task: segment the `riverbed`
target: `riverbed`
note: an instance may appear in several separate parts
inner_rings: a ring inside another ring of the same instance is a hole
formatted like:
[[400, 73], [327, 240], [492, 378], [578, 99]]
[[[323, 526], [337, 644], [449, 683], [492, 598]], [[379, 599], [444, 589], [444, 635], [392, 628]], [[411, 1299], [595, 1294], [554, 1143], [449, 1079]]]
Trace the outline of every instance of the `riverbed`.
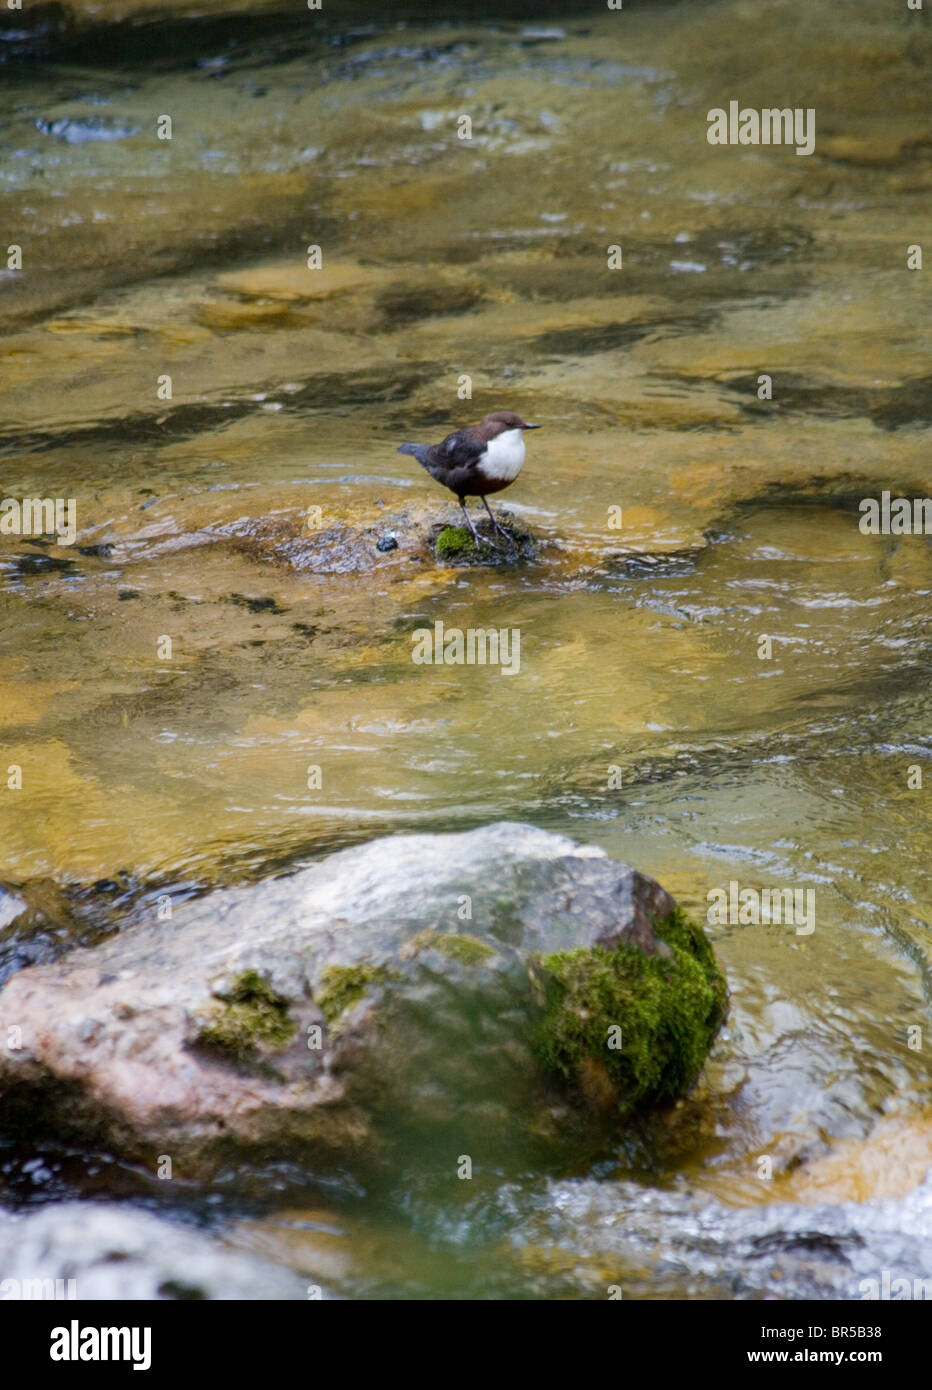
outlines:
[[[485, 1173], [444, 1197], [399, 1185], [365, 1193], [332, 1177], [287, 1171], [248, 1201], [165, 1187], [98, 1154], [9, 1152], [0, 1164], [0, 1194], [8, 1205], [121, 1195], [170, 1212], [351, 1297], [600, 1297], [620, 1278], [633, 1297], [764, 1295], [775, 1276], [754, 1245], [815, 1209], [817, 1229], [854, 1231], [883, 1202], [874, 1263], [886, 1262], [932, 1160], [929, 607], [932, 553], [926, 534], [864, 534], [862, 499], [930, 494], [929, 275], [906, 264], [929, 221], [932, 157], [926, 126], [932, 43], [924, 16], [828, 2], [527, 8], [506, 21], [489, 9], [329, 6], [326, 14], [172, 6], [156, 21], [123, 2], [75, 8], [73, 26], [3, 31], [1, 223], [24, 268], [0, 272], [3, 496], [75, 499], [77, 544], [0, 535], [0, 768], [22, 767], [22, 788], [0, 787], [0, 877], [37, 904], [29, 940], [0, 939], [6, 972], [142, 919], [158, 902], [284, 872], [374, 835], [523, 819], [596, 845], [652, 875], [701, 921], [718, 885], [812, 889], [816, 929], [734, 923], [707, 928], [728, 978], [732, 1012], [697, 1089], [592, 1168]], [[396, 444], [433, 439], [500, 407], [540, 422], [519, 481], [500, 500], [539, 542], [535, 561], [454, 568], [374, 540], [456, 517], [456, 506]], [[706, 111], [730, 102], [815, 109], [815, 150], [709, 145]], [[412, 664], [412, 632], [435, 624], [521, 630], [521, 670]], [[787, 1266], [785, 1294], [858, 1297], [859, 1269], [840, 1261], [816, 1273]], [[366, 532], [368, 548], [344, 546], [344, 526]]]

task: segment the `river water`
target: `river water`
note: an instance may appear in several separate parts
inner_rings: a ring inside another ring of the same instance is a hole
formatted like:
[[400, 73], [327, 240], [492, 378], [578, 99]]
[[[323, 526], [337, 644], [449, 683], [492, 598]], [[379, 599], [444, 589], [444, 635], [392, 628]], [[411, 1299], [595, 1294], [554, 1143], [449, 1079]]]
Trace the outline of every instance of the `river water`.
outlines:
[[[0, 875], [44, 905], [50, 924], [28, 943], [0, 941], [7, 970], [150, 911], [154, 896], [258, 878], [375, 834], [522, 818], [597, 844], [653, 875], [702, 920], [710, 888], [729, 885], [813, 889], [816, 927], [710, 926], [731, 990], [731, 1016], [697, 1090], [672, 1113], [653, 1119], [595, 1173], [496, 1173], [439, 1203], [409, 1191], [361, 1194], [332, 1183], [311, 1194], [290, 1175], [252, 1210], [193, 1194], [183, 1215], [350, 1294], [600, 1296], [621, 1264], [636, 1297], [758, 1295], [745, 1221], [783, 1232], [801, 1210], [908, 1200], [932, 1159], [929, 827], [930, 727], [928, 536], [862, 534], [859, 499], [930, 492], [929, 274], [906, 265], [929, 222], [932, 152], [926, 135], [932, 43], [926, 18], [873, 5], [726, 2], [685, 7], [489, 8], [333, 5], [327, 14], [170, 8], [153, 21], [124, 2], [1, 31], [2, 236], [22, 247], [23, 270], [0, 271], [2, 495], [74, 498], [77, 546], [0, 536], [0, 766], [21, 765], [24, 789], [0, 791]], [[312, 538], [342, 524], [382, 532], [455, 516], [455, 505], [395, 445], [442, 434], [499, 407], [544, 422], [506, 504], [541, 542], [535, 564], [445, 569], [405, 547], [368, 557]], [[521, 672], [411, 664], [411, 631], [435, 623], [521, 629]], [[164, 1200], [143, 1177], [57, 1153], [35, 1173], [17, 1153], [1, 1169], [10, 1202], [116, 1190]], [[814, 109], [816, 150], [709, 145], [706, 112], [734, 101]], [[737, 1223], [729, 1249], [677, 1264], [704, 1220]], [[654, 1230], [656, 1243], [605, 1250], [606, 1212]], [[833, 1297], [858, 1296], [841, 1265], [821, 1287]]]

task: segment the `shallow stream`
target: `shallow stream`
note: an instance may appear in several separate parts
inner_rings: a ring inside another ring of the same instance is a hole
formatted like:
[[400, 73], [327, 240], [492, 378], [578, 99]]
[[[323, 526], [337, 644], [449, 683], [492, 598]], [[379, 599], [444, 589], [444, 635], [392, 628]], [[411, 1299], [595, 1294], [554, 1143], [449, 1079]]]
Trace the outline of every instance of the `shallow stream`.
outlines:
[[[521, 818], [595, 844], [653, 875], [702, 920], [713, 886], [812, 888], [816, 926], [710, 926], [731, 990], [731, 1016], [697, 1091], [592, 1172], [487, 1174], [441, 1201], [410, 1190], [362, 1194], [336, 1181], [311, 1194], [288, 1172], [251, 1208], [182, 1193], [184, 1216], [350, 1295], [598, 1297], [620, 1277], [633, 1297], [765, 1295], [774, 1269], [757, 1274], [762, 1243], [783, 1240], [804, 1208], [821, 1204], [816, 1230], [859, 1231], [860, 1214], [839, 1204], [885, 1199], [892, 1214], [822, 1268], [787, 1255], [783, 1291], [855, 1298], [864, 1271], [912, 1256], [897, 1243], [932, 1155], [929, 608], [932, 556], [928, 535], [863, 535], [860, 498], [930, 493], [929, 273], [907, 270], [907, 248], [928, 230], [932, 173], [927, 117], [932, 45], [926, 16], [823, 1], [634, 7], [484, 7], [327, 5], [325, 13], [169, 7], [158, 18], [108, 0], [36, 29], [0, 29], [0, 228], [23, 249], [23, 271], [0, 271], [1, 495], [75, 498], [76, 546], [0, 536], [0, 766], [21, 765], [23, 790], [0, 789], [0, 878], [29, 892], [47, 923], [26, 941], [0, 938], [4, 971], [151, 912], [154, 899], [280, 872], [363, 837]], [[396, 444], [431, 439], [499, 407], [542, 421], [519, 482], [501, 500], [541, 543], [535, 564], [445, 569], [409, 549], [351, 551], [327, 529], [350, 523], [380, 536], [457, 510]], [[7, 1154], [0, 1189], [8, 1204], [117, 1191], [164, 1203], [156, 1185], [99, 1157]], [[708, 145], [706, 111], [730, 102], [815, 108], [816, 152]], [[521, 670], [412, 664], [412, 632], [435, 623], [521, 629]], [[319, 278], [305, 266], [308, 245], [323, 248]]]

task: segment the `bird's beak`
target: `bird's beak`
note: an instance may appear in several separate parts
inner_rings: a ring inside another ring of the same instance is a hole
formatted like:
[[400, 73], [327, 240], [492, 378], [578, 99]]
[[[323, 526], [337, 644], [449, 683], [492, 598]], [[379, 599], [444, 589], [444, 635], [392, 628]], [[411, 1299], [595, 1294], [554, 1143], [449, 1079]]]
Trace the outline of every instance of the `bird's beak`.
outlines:
[[525, 423], [523, 427], [525, 429], [537, 429], [543, 427], [539, 424]]

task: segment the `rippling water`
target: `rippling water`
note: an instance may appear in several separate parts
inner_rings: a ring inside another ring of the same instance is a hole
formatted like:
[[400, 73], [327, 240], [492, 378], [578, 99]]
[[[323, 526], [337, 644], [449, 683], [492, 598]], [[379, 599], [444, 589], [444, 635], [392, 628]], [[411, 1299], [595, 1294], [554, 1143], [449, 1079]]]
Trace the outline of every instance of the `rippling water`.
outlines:
[[[932, 159], [923, 140], [931, 53], [927, 26], [871, 7], [811, 3], [750, 10], [737, 3], [502, 20], [422, 19], [402, 5], [373, 24], [349, 9], [319, 22], [273, 11], [131, 26], [118, 8], [105, 45], [81, 31], [36, 40], [5, 30], [0, 197], [7, 237], [23, 245], [24, 272], [0, 272], [3, 496], [73, 496], [80, 530], [76, 548], [0, 536], [0, 765], [22, 764], [25, 790], [0, 795], [0, 873], [8, 881], [65, 890], [59, 917], [34, 950], [132, 918], [160, 885], [191, 891], [270, 872], [376, 833], [522, 817], [595, 843], [653, 874], [703, 918], [710, 887], [795, 885], [815, 890], [816, 932], [805, 938], [781, 927], [711, 927], [732, 991], [732, 1017], [697, 1093], [596, 1173], [568, 1176], [625, 1212], [649, 1189], [676, 1194], [650, 1217], [675, 1245], [687, 1199], [741, 1205], [900, 1196], [919, 1182], [929, 1148], [929, 1052], [907, 1047], [908, 1027], [929, 1022], [928, 792], [908, 787], [909, 767], [929, 772], [929, 537], [862, 535], [860, 497], [929, 492], [929, 292], [905, 256], [928, 222]], [[515, 1256], [544, 1177], [507, 1174], [438, 1215], [398, 1191], [328, 1211], [254, 1217], [230, 1236], [318, 1270], [352, 1290], [569, 1289], [579, 1257], [601, 1272], [616, 1255]], [[506, 504], [542, 541], [538, 563], [505, 569], [442, 570], [408, 552], [307, 551], [306, 511], [375, 532], [455, 510], [396, 447], [506, 406], [546, 423]], [[705, 111], [730, 101], [815, 107], [817, 152], [708, 146]], [[412, 630], [435, 623], [520, 628], [522, 671], [411, 665]], [[59, 1154], [36, 1187], [95, 1186]], [[684, 1283], [646, 1274], [641, 1295], [668, 1296]], [[304, 266], [309, 244], [324, 248], [319, 281]], [[15, 1159], [6, 1172], [15, 1194], [30, 1186]], [[774, 1182], [756, 1177], [760, 1154], [773, 1156]], [[773, 376], [773, 401], [758, 400], [759, 374]], [[308, 765], [323, 767], [323, 788], [308, 792]], [[156, 139], [156, 118], [168, 114], [172, 141]], [[8, 968], [22, 947], [0, 940]]]

